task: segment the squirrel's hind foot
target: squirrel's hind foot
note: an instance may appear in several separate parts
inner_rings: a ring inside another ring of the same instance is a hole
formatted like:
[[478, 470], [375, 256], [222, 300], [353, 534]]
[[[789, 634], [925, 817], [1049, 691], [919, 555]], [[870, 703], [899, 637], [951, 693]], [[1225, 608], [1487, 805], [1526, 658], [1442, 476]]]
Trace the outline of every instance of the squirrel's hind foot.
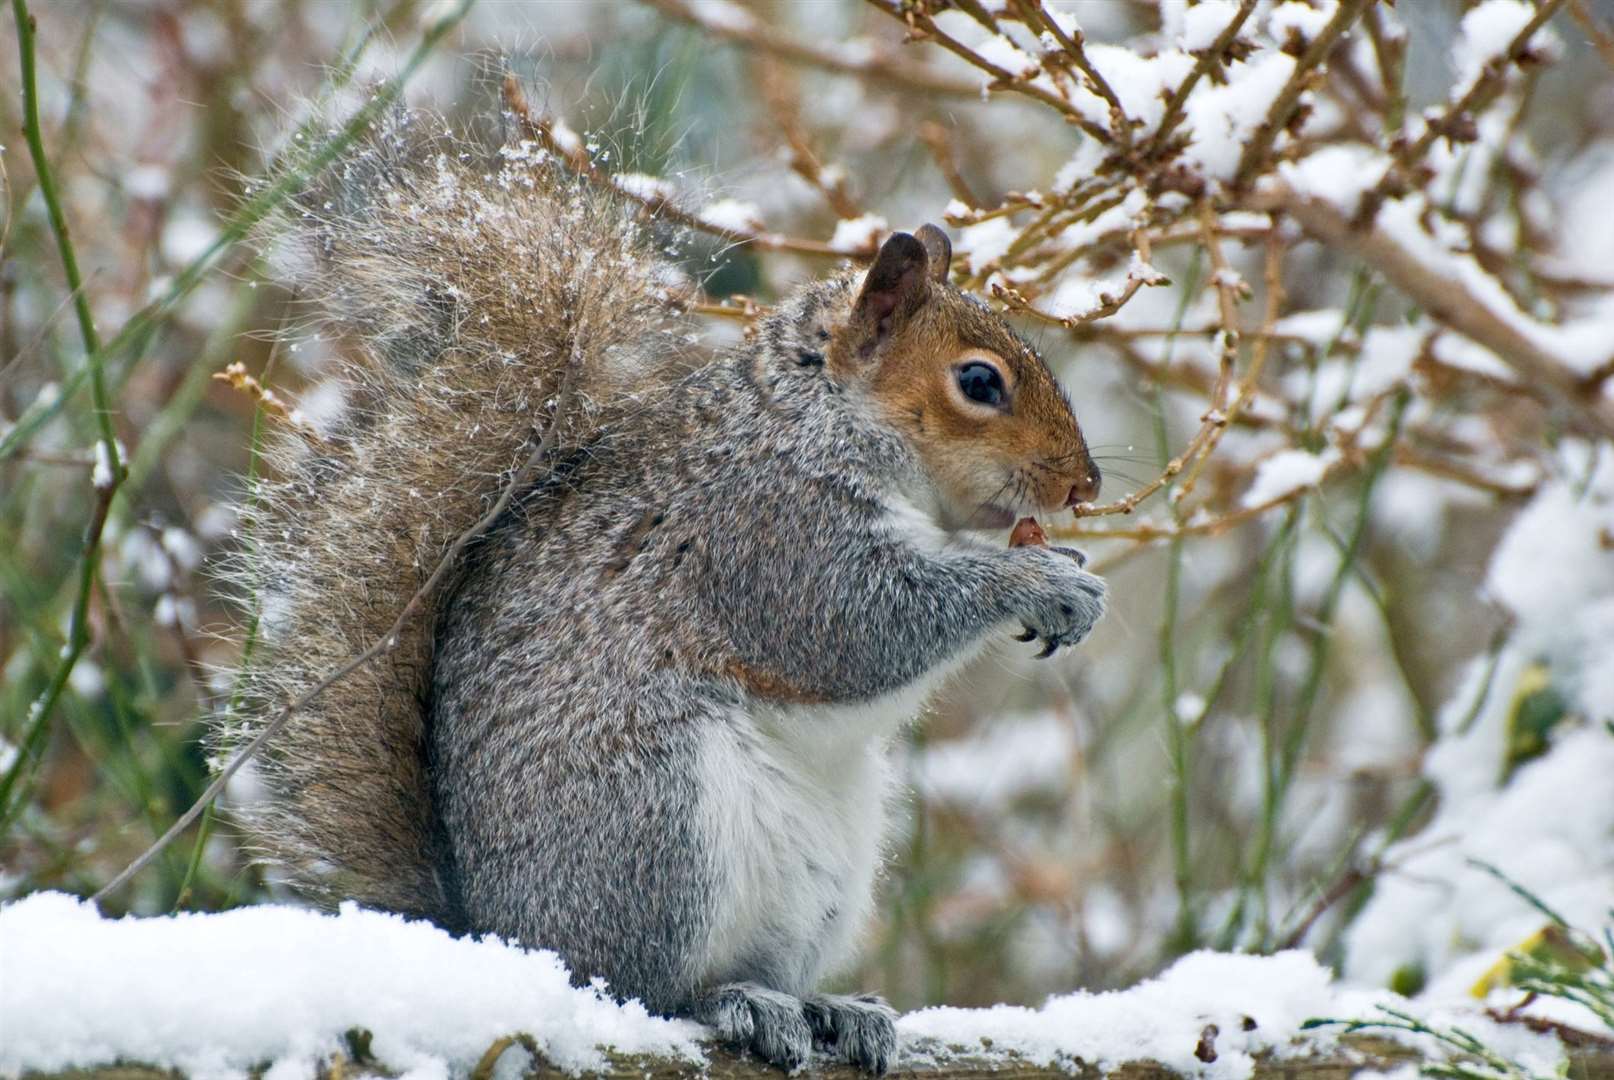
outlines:
[[814, 994], [802, 999], [752, 983], [730, 983], [704, 994], [692, 1011], [694, 1018], [713, 1027], [721, 1040], [749, 1052], [791, 1073], [805, 1065], [814, 1046], [835, 1054], [856, 1068], [880, 1077], [887, 1072], [897, 1055], [896, 1012], [881, 998], [870, 995], [851, 996]]
[[719, 987], [704, 995], [693, 1010], [694, 1018], [713, 1027], [720, 1040], [746, 1050], [789, 1072], [794, 1072], [806, 1063], [812, 1049], [813, 1035], [800, 1000], [796, 997], [751, 983], [734, 983]]
[[897, 1057], [896, 1012], [882, 998], [872, 995], [847, 996], [815, 994], [804, 999], [803, 1008], [817, 1045], [834, 1052], [853, 1066], [879, 1076], [885, 1074]]

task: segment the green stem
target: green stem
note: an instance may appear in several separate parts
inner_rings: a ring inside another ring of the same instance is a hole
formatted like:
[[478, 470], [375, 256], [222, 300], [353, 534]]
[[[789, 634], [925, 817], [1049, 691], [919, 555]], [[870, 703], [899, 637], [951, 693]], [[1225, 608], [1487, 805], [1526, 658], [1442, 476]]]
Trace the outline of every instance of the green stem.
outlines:
[[[179, 273], [163, 295], [149, 303], [127, 321], [116, 336], [100, 348], [97, 363], [127, 356], [131, 364], [137, 362], [159, 325], [200, 283], [225, 251], [246, 237], [255, 226], [325, 169], [381, 115], [396, 102], [405, 84], [437, 45], [464, 17], [475, 0], [462, 0], [453, 10], [430, 28], [399, 71], [358, 109], [337, 134], [312, 154], [284, 170], [274, 182], [246, 202], [229, 220], [214, 242]], [[85, 381], [81, 371], [65, 382], [57, 401], [23, 415], [0, 442], [0, 461], [10, 456], [37, 430], [61, 411]]]
[[101, 437], [116, 482], [121, 466], [111, 422], [103, 375], [99, 341], [65, 216], [44, 146], [39, 116], [35, 56], [35, 24], [24, 0], [13, 0], [13, 9], [18, 31], [18, 43], [23, 103], [23, 133], [30, 151], [38, 185], [56, 241], [87, 357], [87, 364]]
[[[1260, 886], [1264, 897], [1268, 867], [1275, 848], [1280, 815], [1309, 733], [1309, 717], [1319, 695], [1332, 638], [1331, 623], [1344, 587], [1349, 580], [1368, 527], [1371, 498], [1393, 455], [1411, 394], [1405, 388], [1395, 396], [1385, 439], [1371, 456], [1358, 498], [1355, 519], [1333, 576], [1316, 613], [1306, 674], [1275, 759], [1271, 757], [1270, 737], [1267, 792], [1263, 802], [1263, 815], [1251, 867], [1250, 882]], [[1269, 932], [1268, 921], [1263, 914], [1262, 927], [1263, 939]]]
[[[1178, 619], [1182, 565], [1182, 540], [1180, 535], [1169, 544], [1164, 607], [1158, 635], [1158, 651], [1161, 664], [1161, 693], [1170, 775], [1170, 836], [1173, 876], [1179, 898], [1176, 922], [1168, 947], [1179, 953], [1194, 948], [1198, 937], [1192, 887], [1192, 857], [1189, 823], [1192, 735], [1176, 714], [1179, 689], [1176, 631]], [[1201, 286], [1204, 252], [1196, 248], [1165, 344], [1163, 363], [1168, 364], [1189, 305]], [[1170, 441], [1163, 394], [1157, 384], [1153, 396], [1154, 430], [1157, 452], [1163, 461], [1170, 455]], [[1165, 492], [1168, 497], [1174, 482], [1166, 483]], [[1180, 517], [1180, 507], [1174, 506], [1174, 513]]]
[[117, 446], [103, 372], [103, 357], [66, 219], [43, 143], [39, 117], [35, 55], [35, 25], [24, 0], [12, 0], [17, 29], [23, 104], [23, 132], [31, 155], [39, 189], [57, 245], [86, 353], [85, 367], [91, 387], [105, 473], [98, 467], [95, 474], [96, 500], [85, 535], [77, 593], [72, 612], [66, 649], [44, 693], [30, 708], [32, 722], [14, 763], [0, 782], [0, 821], [8, 817], [9, 800], [22, 771], [33, 763], [49, 727], [49, 721], [55, 705], [89, 643], [88, 610], [99, 561], [101, 542], [110, 506], [126, 473]]

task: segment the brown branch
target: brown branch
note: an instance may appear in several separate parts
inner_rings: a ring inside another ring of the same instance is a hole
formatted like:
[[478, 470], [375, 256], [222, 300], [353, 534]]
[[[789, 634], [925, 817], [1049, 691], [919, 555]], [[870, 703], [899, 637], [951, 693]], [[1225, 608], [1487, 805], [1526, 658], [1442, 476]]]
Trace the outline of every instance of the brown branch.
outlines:
[[826, 242], [790, 237], [773, 233], [744, 232], [718, 226], [684, 209], [672, 200], [664, 197], [627, 190], [596, 165], [581, 146], [568, 146], [557, 137], [551, 123], [533, 112], [517, 77], [507, 72], [502, 82], [501, 93], [506, 107], [515, 119], [524, 137], [553, 154], [579, 175], [603, 187], [610, 188], [641, 207], [649, 215], [716, 237], [736, 246], [749, 245], [763, 250], [786, 251], [808, 255], [842, 257], [873, 257], [873, 249], [863, 252], [844, 251]]
[[978, 98], [981, 90], [977, 84], [957, 79], [924, 66], [905, 62], [888, 50], [873, 52], [866, 58], [850, 58], [843, 53], [816, 45], [800, 37], [774, 29], [759, 20], [730, 23], [704, 19], [682, 0], [640, 0], [666, 16], [697, 27], [714, 36], [742, 46], [762, 50], [789, 61], [843, 74], [858, 76], [905, 91], [917, 90], [938, 95]]
[[[1173, 501], [1180, 505], [1192, 492], [1206, 463], [1214, 453], [1228, 427], [1235, 422], [1256, 391], [1272, 339], [1271, 334], [1284, 300], [1281, 278], [1283, 248], [1277, 229], [1269, 232], [1264, 263], [1264, 281], [1266, 300], [1261, 331], [1253, 343], [1250, 363], [1231, 404], [1223, 408], [1224, 396], [1213, 396], [1213, 408], [1223, 411], [1222, 421], [1210, 434], [1205, 446], [1181, 485], [1173, 495]], [[1238, 332], [1234, 290], [1231, 283], [1219, 283], [1223, 323], [1224, 355], [1222, 369], [1224, 377], [1232, 369], [1226, 341]], [[1227, 266], [1207, 203], [1204, 210], [1205, 242], [1218, 278], [1223, 276]], [[1225, 393], [1219, 379], [1216, 394]]]
[[1269, 209], [1280, 207], [1291, 215], [1308, 235], [1324, 244], [1349, 250], [1381, 274], [1437, 321], [1491, 350], [1529, 382], [1548, 392], [1555, 403], [1594, 431], [1614, 435], [1614, 401], [1589, 391], [1583, 378], [1513, 322], [1497, 313], [1486, 299], [1475, 294], [1465, 282], [1425, 263], [1377, 225], [1358, 229], [1330, 202], [1300, 195], [1282, 183], [1274, 183], [1264, 194]]
[[1034, 99], [1058, 111], [1070, 122], [1094, 138], [1108, 145], [1114, 142], [1114, 136], [1104, 127], [1088, 119], [1069, 101], [1036, 85], [1020, 75], [1004, 69], [949, 35], [923, 9], [905, 6], [900, 0], [866, 0], [870, 5], [911, 26], [910, 35], [917, 39], [929, 39], [988, 75], [993, 79], [986, 89], [1012, 91]]
[[[1077, 525], [1055, 526], [1048, 529], [1049, 535], [1057, 538], [1094, 540], [1113, 539], [1152, 543], [1191, 536], [1214, 536], [1259, 517], [1278, 507], [1293, 502], [1354, 464], [1343, 457], [1330, 464], [1314, 484], [1297, 487], [1273, 498], [1214, 517], [1180, 522], [1171, 526], [1160, 526], [1144, 523], [1128, 528], [1084, 529]], [[1130, 501], [1131, 507], [1119, 510], [1103, 507], [1077, 511], [1080, 516], [1096, 516], [1103, 513], [1130, 513], [1140, 501], [1178, 473], [1194, 448], [1192, 444], [1167, 466], [1161, 477], [1127, 499], [1111, 505], [1117, 506]]]
[[1052, 325], [1073, 329], [1098, 320], [1110, 317], [1120, 311], [1142, 287], [1170, 285], [1170, 280], [1149, 266], [1145, 257], [1140, 265], [1129, 270], [1120, 293], [1101, 292], [1098, 297], [1099, 303], [1086, 311], [1070, 316], [1059, 316], [1038, 308], [1016, 289], [998, 282], [993, 282], [990, 287], [993, 295], [1011, 309]]
[[958, 168], [953, 146], [947, 128], [934, 120], [926, 120], [919, 125], [917, 132], [919, 139], [925, 144], [954, 197], [967, 206], [976, 207], [977, 200]]
[[1016, 0], [1024, 22], [1034, 31], [1038, 24], [1059, 44], [1070, 61], [1087, 79], [1091, 90], [1109, 105], [1111, 116], [1111, 128], [1124, 149], [1129, 148], [1133, 140], [1132, 124], [1120, 100], [1107, 81], [1086, 55], [1083, 36], [1079, 30], [1073, 35], [1067, 34], [1052, 15], [1045, 10], [1042, 0]]
[[1514, 500], [1529, 498], [1538, 488], [1538, 484], [1514, 485], [1489, 477], [1459, 462], [1431, 455], [1411, 445], [1403, 444], [1396, 447], [1394, 459], [1396, 463], [1430, 475], [1456, 482], [1503, 499]]
[[1486, 70], [1458, 100], [1450, 104], [1438, 117], [1426, 118], [1425, 130], [1400, 158], [1404, 167], [1423, 158], [1438, 138], [1451, 135], [1463, 128], [1462, 119], [1488, 107], [1506, 88], [1505, 76], [1510, 66], [1519, 62], [1527, 53], [1531, 38], [1561, 7], [1565, 0], [1546, 0], [1515, 36], [1503, 54], [1491, 61]]
[[1187, 100], [1200, 80], [1221, 65], [1221, 59], [1237, 37], [1244, 24], [1257, 6], [1256, 0], [1240, 0], [1240, 6], [1234, 17], [1210, 46], [1199, 55], [1193, 69], [1173, 91], [1162, 114], [1162, 119], [1144, 152], [1146, 158], [1158, 157], [1165, 148], [1168, 139], [1183, 116]]
[[1607, 65], [1614, 69], [1614, 33], [1598, 24], [1585, 0], [1569, 0], [1569, 9], [1571, 16], [1587, 35], [1596, 50]]
[[767, 105], [773, 128], [784, 141], [790, 152], [789, 167], [818, 192], [839, 218], [850, 219], [862, 216], [864, 211], [848, 191], [845, 170], [837, 166], [833, 172], [826, 168], [812, 148], [810, 137], [801, 122], [799, 98], [792, 80], [776, 64], [754, 63], [748, 66]]
[[1259, 170], [1270, 164], [1272, 148], [1278, 136], [1290, 123], [1302, 95], [1310, 83], [1313, 71], [1320, 66], [1349, 27], [1358, 19], [1369, 0], [1340, 0], [1334, 14], [1309, 44], [1297, 62], [1293, 72], [1242, 152], [1231, 186], [1235, 191], [1247, 187]]

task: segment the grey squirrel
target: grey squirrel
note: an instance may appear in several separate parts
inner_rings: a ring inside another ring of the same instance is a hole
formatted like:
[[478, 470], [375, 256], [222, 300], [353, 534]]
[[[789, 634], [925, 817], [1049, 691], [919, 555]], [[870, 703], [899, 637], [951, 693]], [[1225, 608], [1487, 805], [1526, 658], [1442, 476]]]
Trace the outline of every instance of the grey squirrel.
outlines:
[[877, 997], [818, 994], [819, 978], [847, 959], [869, 912], [893, 788], [886, 746], [946, 675], [1008, 632], [1052, 650], [1082, 641], [1104, 610], [1105, 586], [1070, 551], [989, 543], [974, 532], [1093, 499], [1100, 481], [1068, 401], [1043, 360], [994, 311], [949, 284], [950, 243], [935, 226], [890, 235], [867, 270], [849, 268], [790, 292], [745, 344], [702, 358], [667, 293], [672, 268], [646, 225], [609, 193], [575, 179], [523, 143], [491, 157], [422, 131], [437, 124], [403, 112], [388, 119], [306, 191], [271, 236], [326, 330], [342, 339], [345, 409], [318, 439], [288, 431], [255, 495], [236, 581], [261, 602], [261, 646], [247, 673], [249, 695], [219, 728], [225, 748], [260, 731], [271, 715], [387, 631], [457, 537], [481, 517], [535, 448], [546, 448], [542, 466], [378, 660], [334, 684], [266, 745], [258, 763], [265, 799], [244, 811], [262, 855], [298, 888], [559, 952], [579, 981], [601, 976], [614, 994], [713, 1025], [721, 1037], [790, 1070], [817, 1045], [877, 1074], [895, 1058], [894, 1012]]

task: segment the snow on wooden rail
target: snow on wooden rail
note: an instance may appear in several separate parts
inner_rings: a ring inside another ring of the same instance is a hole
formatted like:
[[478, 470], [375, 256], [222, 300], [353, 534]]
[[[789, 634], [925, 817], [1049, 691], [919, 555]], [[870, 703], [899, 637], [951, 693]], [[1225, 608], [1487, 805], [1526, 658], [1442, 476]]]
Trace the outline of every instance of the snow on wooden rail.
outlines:
[[[180, 1075], [201, 1080], [262, 1074], [269, 1080], [322, 1076], [494, 1077], [533, 1071], [644, 1077], [773, 1075], [776, 1071], [716, 1047], [699, 1024], [652, 1016], [636, 1002], [618, 1003], [600, 986], [576, 988], [554, 953], [452, 936], [430, 925], [349, 906], [334, 914], [271, 904], [220, 913], [110, 919], [77, 898], [45, 892], [0, 907], [0, 1075], [136, 1080]], [[1207, 953], [1186, 956], [1161, 975], [1122, 992], [1058, 994], [1039, 1007], [928, 1008], [902, 1016], [900, 1074], [1121, 1077], [1127, 1080], [1341, 1080], [1360, 1068], [1382, 1069], [1437, 1052], [1431, 1040], [1398, 1044], [1340, 1037], [1337, 1028], [1303, 1029], [1311, 1017], [1368, 1018], [1383, 1004], [1409, 1010], [1435, 1026], [1459, 1022], [1537, 1076], [1554, 1075], [1567, 1061], [1576, 1080], [1614, 1080], [1614, 1043], [1593, 1046], [1571, 1061], [1558, 1039], [1488, 1019], [1471, 1003], [1459, 1010], [1341, 986], [1304, 951], [1260, 957]], [[818, 1058], [808, 1072], [832, 1077], [849, 1071]]]

